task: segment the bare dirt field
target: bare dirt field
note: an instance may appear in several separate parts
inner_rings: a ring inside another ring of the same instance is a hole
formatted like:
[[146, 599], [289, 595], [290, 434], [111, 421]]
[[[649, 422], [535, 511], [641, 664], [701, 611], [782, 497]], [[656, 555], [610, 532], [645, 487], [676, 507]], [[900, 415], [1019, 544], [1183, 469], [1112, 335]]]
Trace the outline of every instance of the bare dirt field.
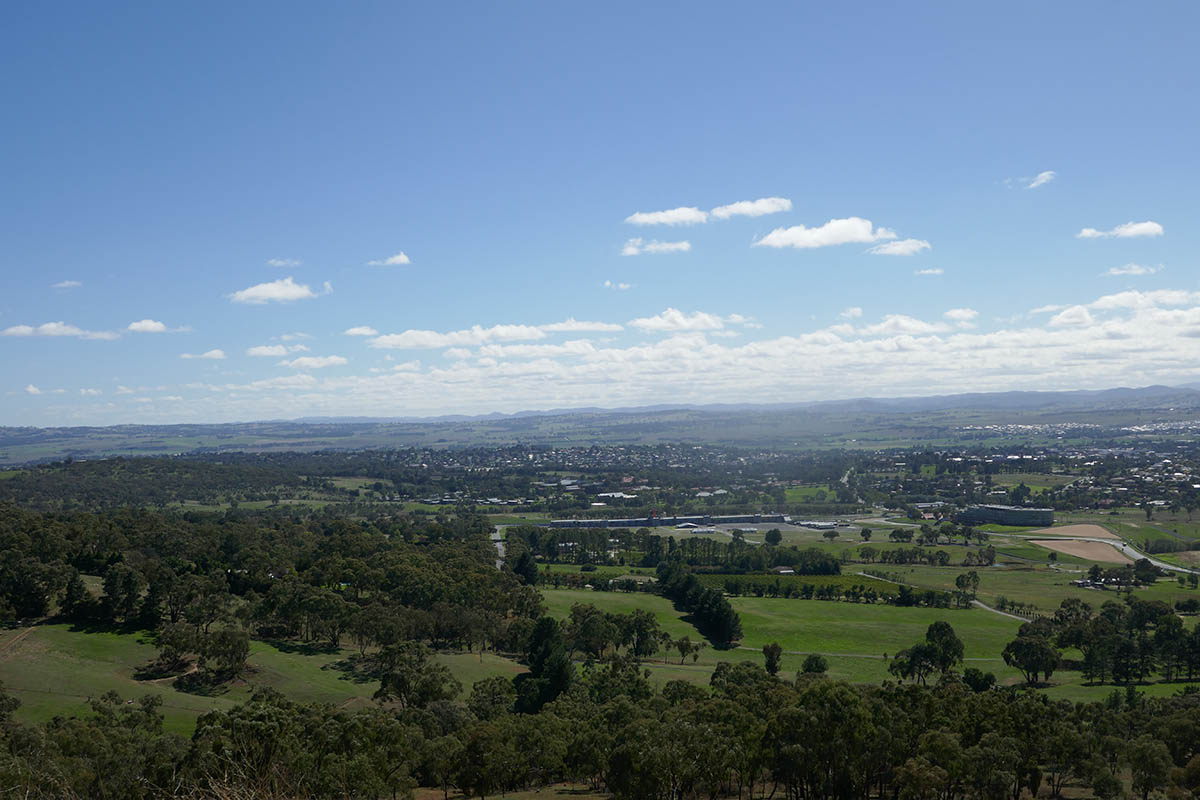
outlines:
[[1119, 540], [1119, 536], [1098, 525], [1092, 524], [1076, 524], [1070, 525], [1046, 528], [1030, 531], [1031, 534], [1038, 534], [1073, 537], [1101, 538]]
[[1092, 561], [1108, 563], [1128, 564], [1133, 562], [1112, 545], [1100, 542], [1058, 539], [1029, 540], [1029, 541], [1052, 550]]

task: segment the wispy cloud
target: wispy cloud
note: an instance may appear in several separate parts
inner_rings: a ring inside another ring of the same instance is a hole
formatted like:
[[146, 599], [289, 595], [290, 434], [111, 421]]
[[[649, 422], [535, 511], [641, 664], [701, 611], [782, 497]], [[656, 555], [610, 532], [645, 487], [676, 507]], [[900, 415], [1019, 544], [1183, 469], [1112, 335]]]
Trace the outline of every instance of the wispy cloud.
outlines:
[[546, 324], [538, 326], [541, 330], [550, 333], [573, 332], [618, 332], [624, 330], [621, 324], [593, 321], [581, 321], [571, 317], [561, 322]]
[[642, 254], [651, 254], [685, 252], [691, 250], [690, 241], [665, 242], [654, 240], [645, 243], [642, 238], [632, 238], [627, 241], [622, 249], [621, 254], [625, 256], [634, 256]]
[[314, 292], [308, 285], [296, 283], [291, 276], [274, 281], [258, 284], [233, 293], [229, 297], [232, 302], [259, 305], [274, 302], [287, 302], [318, 297], [322, 294], [328, 294], [332, 292], [332, 285], [327, 281], [321, 293]]
[[304, 356], [289, 360], [280, 361], [278, 365], [302, 370], [313, 369], [319, 369], [334, 366], [339, 366], [347, 364], [349, 360], [340, 356], [334, 355], [332, 356]]
[[736, 216], [744, 216], [755, 217], [788, 211], [793, 207], [790, 199], [779, 197], [768, 197], [750, 201], [741, 201], [713, 208], [710, 213], [715, 219], [726, 219]]
[[303, 263], [300, 260], [284, 258], [271, 258], [266, 261], [267, 266], [286, 268], [299, 266]]
[[672, 226], [697, 224], [706, 222], [708, 218], [708, 213], [696, 207], [680, 207], [673, 209], [650, 212], [637, 212], [627, 217], [624, 222], [636, 225], [667, 225]]
[[376, 337], [368, 343], [370, 347], [385, 349], [424, 349], [463, 346], [474, 346], [493, 341], [509, 341], [532, 340], [544, 338], [546, 334], [540, 327], [527, 325], [498, 325], [487, 327], [476, 325], [469, 329], [447, 332], [411, 329], [398, 334], [387, 334]]
[[102, 390], [97, 389], [93, 388], [80, 388], [80, 395], [82, 396], [89, 397], [100, 396], [103, 394]]
[[368, 326], [355, 326], [344, 331], [344, 335], [355, 336], [377, 336], [378, 332], [375, 328]]
[[205, 352], [198, 354], [185, 353], [180, 355], [181, 359], [223, 360], [227, 357], [222, 349], [212, 349]]
[[38, 395], [42, 394], [42, 390], [37, 387], [37, 386], [32, 384], [28, 384], [23, 391], [31, 395]]
[[395, 254], [384, 259], [372, 260], [367, 262], [367, 266], [391, 266], [406, 265], [412, 263], [410, 258], [404, 251], [400, 251]]
[[1053, 170], [1042, 171], [1027, 183], [1026, 188], [1031, 189], [1037, 188], [1045, 185], [1056, 179], [1056, 172]]
[[867, 251], [872, 254], [883, 255], [910, 256], [927, 249], [932, 249], [928, 241], [910, 238], [901, 240], [887, 242], [873, 247]]
[[1050, 319], [1049, 324], [1054, 327], [1076, 327], [1089, 326], [1094, 324], [1094, 319], [1085, 306], [1079, 305], [1075, 305], [1066, 308], [1058, 313]]
[[1132, 263], [1128, 263], [1124, 265], [1112, 267], [1102, 274], [1109, 276], [1139, 276], [1155, 274], [1161, 270], [1163, 266], [1149, 266]]
[[832, 219], [820, 226], [811, 228], [801, 225], [776, 229], [754, 242], [752, 246], [764, 246], [776, 248], [789, 247], [803, 249], [816, 248], [851, 243], [868, 243], [884, 239], [896, 239], [896, 233], [886, 228], [874, 227], [870, 220], [857, 217], [840, 219]]
[[82, 286], [82, 282], [75, 280], [64, 280], [53, 284], [52, 283], [51, 288], [60, 289], [64, 289], [77, 288]]
[[306, 352], [310, 349], [307, 346], [298, 344], [288, 346], [276, 344], [277, 345], [262, 345], [249, 347], [246, 351], [246, 356], [257, 357], [278, 357], [285, 356], [291, 353], [300, 352]]
[[622, 290], [627, 290], [631, 288], [633, 284], [622, 282], [614, 282], [610, 280], [605, 280], [603, 286], [606, 289]]
[[944, 270], [941, 268], [926, 268], [922, 269], [914, 270], [914, 275], [923, 276], [939, 276], [944, 274]]
[[45, 323], [37, 326], [23, 325], [13, 326], [0, 331], [0, 335], [6, 336], [29, 337], [33, 336], [46, 337], [72, 337], [91, 340], [114, 340], [120, 337], [117, 333], [108, 331], [88, 331], [61, 321]]
[[1107, 231], [1103, 231], [1093, 228], [1083, 228], [1075, 237], [1084, 239], [1107, 238], [1156, 237], [1163, 235], [1164, 229], [1162, 225], [1153, 221], [1144, 221], [1142, 222], [1129, 222], [1119, 225]]
[[955, 308], [944, 312], [943, 317], [954, 323], [961, 328], [968, 328], [974, 326], [974, 320], [978, 317], [979, 312], [970, 308]]
[[860, 307], [849, 307], [840, 312], [838, 316], [843, 319], [854, 319], [862, 317], [863, 313], [863, 309]]

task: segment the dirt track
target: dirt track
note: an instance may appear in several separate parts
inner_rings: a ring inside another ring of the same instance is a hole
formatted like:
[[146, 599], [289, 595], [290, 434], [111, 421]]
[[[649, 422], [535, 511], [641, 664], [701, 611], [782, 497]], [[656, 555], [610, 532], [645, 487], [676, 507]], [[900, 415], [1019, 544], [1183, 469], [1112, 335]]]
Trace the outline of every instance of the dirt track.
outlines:
[[1072, 537], [1100, 538], [1117, 540], [1121, 538], [1101, 526], [1093, 524], [1076, 524], [1072, 525], [1044, 528], [1028, 532], [1032, 534], [1037, 534]]
[[1110, 544], [1099, 542], [1062, 539], [1031, 539], [1030, 542], [1059, 552], [1097, 562], [1124, 564], [1133, 563], [1130, 559]]

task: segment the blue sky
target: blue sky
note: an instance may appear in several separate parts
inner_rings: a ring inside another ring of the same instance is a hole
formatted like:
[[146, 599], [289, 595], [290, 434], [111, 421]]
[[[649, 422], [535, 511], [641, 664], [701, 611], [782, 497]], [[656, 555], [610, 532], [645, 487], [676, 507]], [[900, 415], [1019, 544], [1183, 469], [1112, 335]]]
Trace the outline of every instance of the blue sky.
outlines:
[[856, 4], [844, 10], [794, 4], [525, 4], [98, 4], [6, 6], [0, 13], [0, 85], [6, 107], [0, 189], [0, 425], [51, 425], [223, 421], [319, 415], [413, 415], [672, 402], [762, 402], [1011, 389], [1097, 388], [1200, 380], [1200, 302], [1195, 201], [1198, 61], [1196, 4], [1009, 3]]

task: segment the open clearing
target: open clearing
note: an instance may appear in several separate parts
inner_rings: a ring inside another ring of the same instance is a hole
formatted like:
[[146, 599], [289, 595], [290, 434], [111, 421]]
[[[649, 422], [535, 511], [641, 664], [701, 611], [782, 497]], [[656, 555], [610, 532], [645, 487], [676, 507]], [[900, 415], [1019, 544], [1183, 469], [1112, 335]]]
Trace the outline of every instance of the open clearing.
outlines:
[[1029, 531], [1030, 534], [1070, 537], [1100, 538], [1117, 540], [1121, 538], [1103, 527], [1093, 524], [1074, 524], [1070, 525], [1045, 528]]
[[1110, 544], [1099, 542], [1072, 540], [1042, 539], [1044, 540], [1030, 540], [1031, 543], [1039, 545], [1055, 551], [1097, 562], [1123, 564], [1131, 564], [1131, 560]]

